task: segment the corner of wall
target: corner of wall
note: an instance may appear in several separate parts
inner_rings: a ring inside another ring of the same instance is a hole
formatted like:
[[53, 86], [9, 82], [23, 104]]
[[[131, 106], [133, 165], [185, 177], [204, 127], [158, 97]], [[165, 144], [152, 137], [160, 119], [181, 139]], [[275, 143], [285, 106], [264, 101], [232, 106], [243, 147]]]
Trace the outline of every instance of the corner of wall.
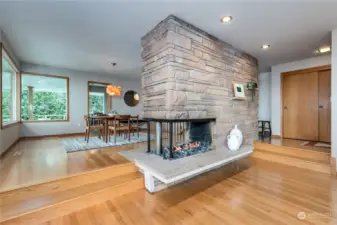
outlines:
[[[22, 126], [21, 122], [11, 126], [4, 129], [0, 130], [0, 155], [14, 144], [20, 138], [22, 134]], [[20, 63], [18, 59], [14, 53], [8, 41], [5, 36], [4, 32], [0, 29], [0, 41], [3, 45], [4, 48], [7, 52], [15, 65], [19, 70], [20, 68]]]
[[260, 73], [259, 76], [259, 95], [258, 116], [259, 120], [271, 120], [271, 97], [270, 93], [271, 89], [271, 72], [266, 72], [264, 73]]
[[[332, 69], [331, 74], [331, 140], [335, 140], [337, 137], [337, 85], [337, 27], [336, 29], [332, 31], [332, 50], [331, 65]], [[337, 158], [337, 142], [332, 142], [332, 146], [331, 151], [333, 157]], [[337, 169], [337, 163], [336, 165], [336, 171]]]
[[15, 65], [19, 70], [20, 68], [20, 62], [13, 50], [13, 49], [8, 40], [6, 37], [6, 36], [2, 30], [0, 30], [0, 40], [3, 45], [3, 47], [9, 55]]

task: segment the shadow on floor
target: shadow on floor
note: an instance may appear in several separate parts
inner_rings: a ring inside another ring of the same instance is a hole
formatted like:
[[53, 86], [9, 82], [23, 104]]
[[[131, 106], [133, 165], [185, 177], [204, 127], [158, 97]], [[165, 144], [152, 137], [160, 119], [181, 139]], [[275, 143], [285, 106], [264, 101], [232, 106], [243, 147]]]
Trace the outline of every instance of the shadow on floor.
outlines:
[[206, 190], [206, 189], [210, 188], [215, 185], [248, 169], [251, 167], [251, 159], [248, 157], [231, 163], [224, 166], [218, 169], [208, 172], [186, 181], [176, 185], [168, 188], [160, 192], [154, 194], [156, 197], [170, 205], [174, 205], [178, 204], [195, 195]]

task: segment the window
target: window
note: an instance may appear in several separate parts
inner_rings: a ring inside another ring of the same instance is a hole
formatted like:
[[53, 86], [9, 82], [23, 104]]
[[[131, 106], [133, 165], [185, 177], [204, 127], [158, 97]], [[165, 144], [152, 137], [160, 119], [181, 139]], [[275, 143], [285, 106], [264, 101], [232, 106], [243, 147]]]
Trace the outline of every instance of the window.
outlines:
[[64, 77], [60, 77], [47, 75], [40, 75], [28, 73], [22, 73], [21, 87], [21, 117], [22, 121], [68, 121], [68, 92], [69, 94], [68, 85], [69, 79]]
[[111, 110], [111, 106], [112, 100], [111, 96], [107, 94], [107, 86], [110, 84], [105, 83], [92, 81], [88, 81], [88, 114], [92, 114], [99, 113], [108, 114]]
[[16, 98], [17, 98], [16, 94], [17, 71], [15, 68], [8, 55], [4, 49], [2, 49], [2, 97], [1, 101], [2, 103], [1, 109], [2, 111], [1, 116], [2, 122], [2, 126], [5, 126], [9, 124], [13, 123], [17, 121], [16, 104]]
[[92, 114], [98, 112], [104, 113], [105, 111], [105, 95], [104, 93], [90, 92], [89, 94], [90, 110], [90, 114]]

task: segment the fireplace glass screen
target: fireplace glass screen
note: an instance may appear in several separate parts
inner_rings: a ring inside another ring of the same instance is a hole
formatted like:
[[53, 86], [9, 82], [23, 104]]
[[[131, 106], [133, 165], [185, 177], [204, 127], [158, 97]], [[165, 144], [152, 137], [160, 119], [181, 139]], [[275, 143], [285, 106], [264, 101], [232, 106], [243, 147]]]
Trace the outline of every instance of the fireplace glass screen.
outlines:
[[164, 159], [175, 159], [184, 157], [212, 150], [212, 127], [213, 119], [178, 120], [161, 120], [157, 121], [153, 119], [148, 119], [149, 126], [156, 131], [156, 145], [152, 147], [150, 142], [148, 142], [148, 152], [157, 154], [162, 155]]

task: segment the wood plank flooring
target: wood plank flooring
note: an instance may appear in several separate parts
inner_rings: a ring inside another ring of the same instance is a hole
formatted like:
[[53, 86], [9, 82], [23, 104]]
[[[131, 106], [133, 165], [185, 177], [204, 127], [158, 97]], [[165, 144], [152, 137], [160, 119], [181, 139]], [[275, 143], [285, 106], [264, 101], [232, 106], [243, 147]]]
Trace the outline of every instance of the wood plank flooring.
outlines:
[[326, 153], [330, 153], [332, 148], [318, 147], [307, 145], [300, 145], [307, 141], [300, 140], [290, 139], [270, 138], [264, 138], [263, 140], [259, 140], [256, 142], [266, 143], [271, 144], [276, 146], [291, 147], [301, 149], [314, 151]]
[[330, 153], [328, 153], [321, 151], [317, 151], [309, 149], [305, 149], [297, 147], [291, 146], [287, 146], [270, 144], [265, 142], [256, 141], [254, 144], [254, 149], [263, 150], [270, 153], [275, 153], [283, 155], [287, 155], [287, 156], [300, 159], [304, 159], [309, 161], [325, 163], [329, 164], [330, 158], [331, 157]]
[[33, 199], [37, 199], [43, 196], [49, 196], [55, 193], [65, 191], [70, 189], [73, 190], [79, 189], [83, 187], [88, 185], [95, 184], [95, 186], [99, 186], [96, 184], [107, 180], [115, 178], [127, 174], [134, 173], [138, 172], [138, 168], [132, 162], [108, 167], [86, 173], [81, 174], [64, 178], [65, 179], [58, 179], [54, 181], [33, 185], [26, 188], [21, 188], [13, 190], [0, 193], [0, 204], [1, 218], [4, 212], [1, 207], [4, 207], [15, 204], [19, 205], [23, 203], [23, 202], [27, 203]]
[[256, 158], [273, 162], [297, 167], [314, 171], [328, 174], [332, 174], [331, 163], [331, 157], [330, 148], [317, 147], [311, 146], [303, 146], [300, 144], [305, 142], [303, 141], [288, 139], [267, 139], [265, 140], [259, 140], [254, 142], [254, 151], [252, 156]]
[[[155, 224], [228, 224], [238, 225], [247, 224], [267, 225], [271, 224], [292, 225], [302, 224], [321, 225], [337, 225], [337, 181], [335, 177], [322, 173], [266, 161], [252, 157], [228, 165], [172, 187], [156, 194], [150, 194], [144, 189], [135, 191], [119, 197], [115, 197], [112, 191], [102, 195], [98, 202], [94, 195], [88, 195], [81, 203], [63, 204], [74, 212], [68, 215], [62, 210], [47, 210], [35, 215], [43, 220], [31, 219], [29, 224], [54, 225], [77, 225], [144, 224], [148, 225]], [[44, 138], [37, 140], [24, 140], [1, 159], [0, 190], [27, 184], [31, 182], [39, 182], [107, 167], [112, 165], [125, 164], [126, 160], [117, 154], [120, 150], [144, 147], [146, 143], [122, 146], [97, 150], [78, 152], [67, 154], [62, 148], [59, 138]], [[27, 224], [19, 219], [15, 221], [7, 221], [2, 224]], [[17, 201], [22, 200], [25, 196], [17, 195]], [[306, 218], [299, 219], [297, 213], [301, 213]], [[73, 189], [75, 191], [77, 187], [75, 183]], [[0, 215], [5, 212], [0, 209]], [[33, 207], [29, 203], [26, 207]], [[64, 197], [60, 194], [60, 200]], [[7, 201], [4, 195], [3, 201]], [[40, 200], [35, 204], [41, 204]]]
[[16, 202], [0, 207], [1, 212], [0, 217], [1, 224], [6, 225], [33, 225], [53, 219], [103, 202], [107, 199], [123, 195], [140, 189], [144, 189], [144, 176], [138, 172], [133, 172], [90, 184], [80, 186], [75, 188], [71, 188], [40, 196], [35, 197], [22, 202]]
[[[288, 225], [306, 224], [317, 225], [337, 225], [337, 180], [329, 175], [256, 159], [251, 157], [231, 164], [155, 194], [151, 194], [143, 190], [136, 191], [117, 198], [107, 200], [103, 203], [95, 205], [68, 215], [56, 218], [42, 225], [79, 225], [142, 224], [146, 225], [157, 224], [228, 224], [239, 225], [248, 224], [269, 225], [273, 224]], [[298, 218], [298, 214], [303, 217]]]
[[52, 137], [44, 137], [46, 138], [30, 139], [26, 139], [22, 140], [0, 159], [0, 192], [45, 182], [66, 177], [115, 165], [123, 164], [129, 162], [124, 158], [118, 154], [119, 151], [145, 147], [147, 143], [140, 143], [113, 147], [68, 153], [64, 150], [61, 142], [62, 138]]

